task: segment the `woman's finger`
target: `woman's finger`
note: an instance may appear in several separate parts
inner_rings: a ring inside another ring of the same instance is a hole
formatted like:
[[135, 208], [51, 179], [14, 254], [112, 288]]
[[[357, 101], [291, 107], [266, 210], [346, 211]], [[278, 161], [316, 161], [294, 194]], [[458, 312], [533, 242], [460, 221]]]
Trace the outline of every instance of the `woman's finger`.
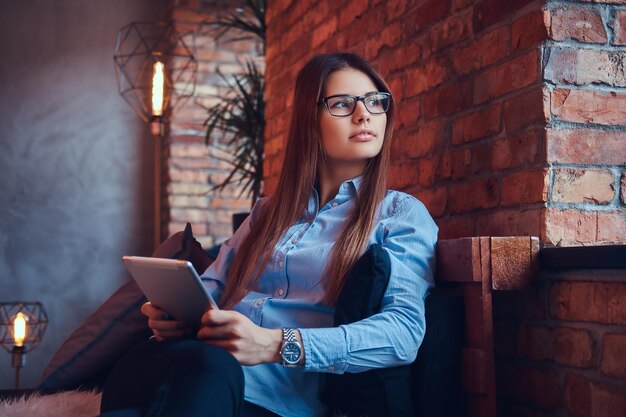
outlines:
[[148, 325], [151, 329], [166, 330], [182, 330], [188, 327], [182, 322], [173, 320], [162, 320], [148, 319]]

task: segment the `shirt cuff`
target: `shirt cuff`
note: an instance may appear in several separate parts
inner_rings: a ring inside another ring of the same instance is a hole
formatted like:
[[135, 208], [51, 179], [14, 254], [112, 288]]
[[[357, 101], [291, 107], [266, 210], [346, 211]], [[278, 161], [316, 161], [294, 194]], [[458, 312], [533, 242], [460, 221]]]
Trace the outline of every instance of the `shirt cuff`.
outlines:
[[348, 367], [346, 337], [344, 329], [339, 326], [334, 328], [321, 328], [299, 329], [302, 339], [305, 356], [305, 370], [308, 371], [332, 373], [343, 374]]

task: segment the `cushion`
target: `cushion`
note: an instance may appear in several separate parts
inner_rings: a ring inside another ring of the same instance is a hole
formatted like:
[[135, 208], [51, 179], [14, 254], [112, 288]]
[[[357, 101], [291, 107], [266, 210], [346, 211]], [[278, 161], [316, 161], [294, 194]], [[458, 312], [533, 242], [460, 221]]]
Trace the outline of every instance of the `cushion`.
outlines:
[[[361, 373], [327, 374], [325, 400], [333, 414], [349, 416], [413, 416], [410, 386], [411, 377], [409, 366], [375, 369]], [[378, 243], [370, 246], [349, 272], [338, 299], [335, 312], [335, 326], [346, 324], [367, 318], [380, 310], [381, 301], [387, 286], [391, 269], [389, 255]]]
[[[463, 415], [463, 396], [461, 384], [461, 352], [464, 335], [464, 308], [462, 295], [445, 288], [434, 288], [425, 300], [426, 331], [415, 362], [409, 366], [369, 370], [362, 373], [328, 374], [324, 397], [332, 415], [353, 417], [366, 416], [450, 417]], [[389, 254], [379, 245], [371, 245], [350, 271], [338, 299], [335, 314], [335, 325], [351, 323], [377, 313], [389, 280], [390, 268]]]
[[[140, 311], [140, 307], [146, 300], [138, 286], [131, 280], [122, 286], [112, 295], [93, 313], [64, 341], [51, 360], [44, 372], [38, 390], [44, 393], [48, 393], [69, 389], [98, 387], [103, 383], [112, 367], [125, 352], [151, 335], [146, 318]], [[214, 259], [203, 250], [200, 244], [193, 236], [191, 225], [187, 223], [184, 231], [177, 232], [164, 241], [153, 253], [153, 257], [189, 260], [201, 275]]]

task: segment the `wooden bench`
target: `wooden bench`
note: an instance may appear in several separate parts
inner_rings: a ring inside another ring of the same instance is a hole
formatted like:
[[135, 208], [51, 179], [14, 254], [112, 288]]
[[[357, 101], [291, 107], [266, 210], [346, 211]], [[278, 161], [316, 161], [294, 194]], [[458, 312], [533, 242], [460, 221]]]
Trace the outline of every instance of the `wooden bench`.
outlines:
[[533, 278], [539, 276], [539, 239], [535, 237], [471, 237], [445, 240], [439, 240], [437, 248], [437, 262], [436, 281], [438, 287], [453, 288], [462, 293], [465, 313], [465, 339], [461, 350], [462, 388], [465, 399], [465, 415], [472, 417], [496, 417], [496, 392], [494, 362], [493, 326], [492, 313], [492, 291], [521, 290], [529, 286]]

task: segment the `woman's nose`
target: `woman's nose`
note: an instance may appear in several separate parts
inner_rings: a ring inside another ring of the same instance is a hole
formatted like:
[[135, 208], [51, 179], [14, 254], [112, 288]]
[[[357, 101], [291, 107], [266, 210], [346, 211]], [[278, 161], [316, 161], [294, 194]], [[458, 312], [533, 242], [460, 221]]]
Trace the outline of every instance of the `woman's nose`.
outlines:
[[355, 111], [353, 115], [353, 121], [356, 123], [362, 123], [370, 120], [370, 114], [369, 112], [362, 101], [357, 101]]

